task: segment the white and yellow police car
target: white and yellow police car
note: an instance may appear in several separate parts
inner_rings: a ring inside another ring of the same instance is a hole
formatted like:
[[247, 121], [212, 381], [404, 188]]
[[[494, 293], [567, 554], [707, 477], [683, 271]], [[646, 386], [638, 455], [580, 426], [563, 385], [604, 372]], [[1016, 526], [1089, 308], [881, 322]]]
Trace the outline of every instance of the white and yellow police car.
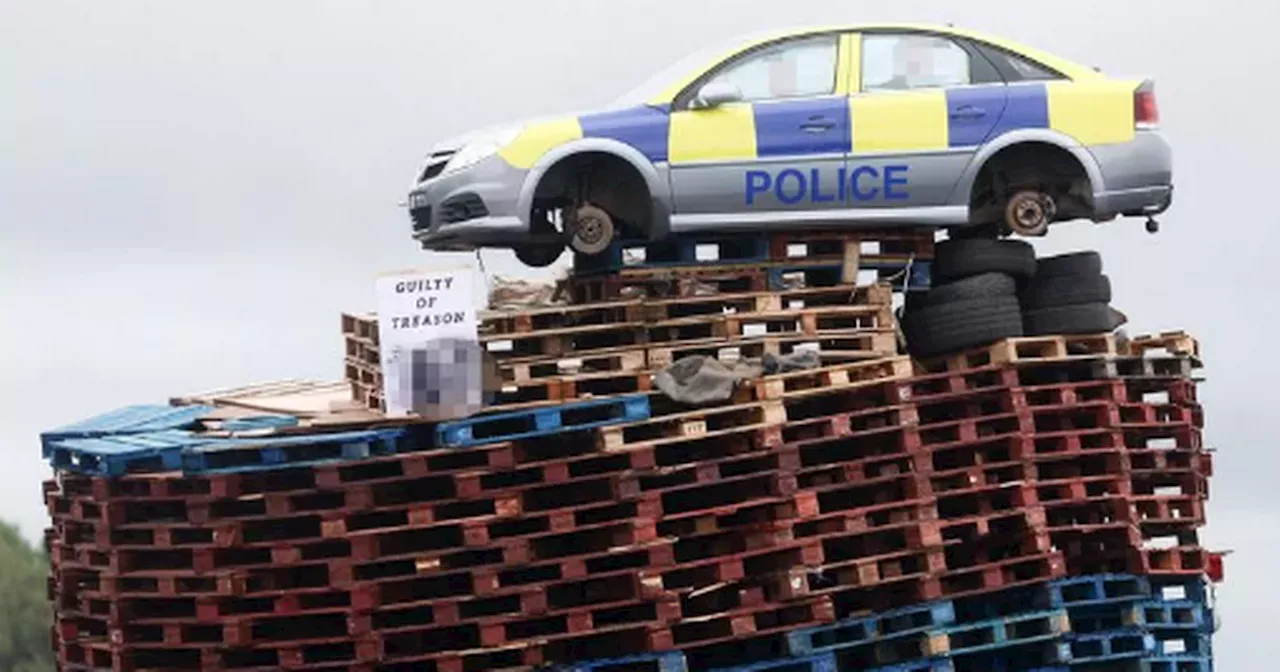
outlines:
[[1172, 196], [1171, 149], [1160, 132], [1152, 80], [1111, 78], [1094, 69], [1000, 38], [947, 27], [912, 25], [870, 25], [787, 31], [743, 39], [689, 56], [601, 111], [508, 125], [449, 140], [432, 149], [407, 198], [415, 238], [427, 249], [450, 250], [510, 246], [527, 265], [551, 264], [569, 244], [582, 255], [601, 252], [617, 237], [652, 240], [687, 232], [763, 230], [790, 227], [947, 227], [1035, 236], [1054, 222], [1081, 218], [1103, 221], [1120, 216], [1152, 217], [1168, 209]]

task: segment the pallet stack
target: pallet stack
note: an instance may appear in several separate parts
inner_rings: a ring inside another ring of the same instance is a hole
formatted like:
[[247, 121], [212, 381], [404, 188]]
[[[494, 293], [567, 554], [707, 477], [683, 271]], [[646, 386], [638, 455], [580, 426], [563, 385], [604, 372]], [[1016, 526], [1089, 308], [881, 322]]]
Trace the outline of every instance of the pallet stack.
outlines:
[[[926, 232], [790, 232], [770, 235], [693, 237], [648, 244], [619, 243], [597, 257], [576, 257], [573, 271], [557, 290], [567, 304], [483, 313], [481, 341], [500, 365], [505, 386], [493, 403], [503, 408], [649, 390], [651, 374], [683, 356], [698, 354], [755, 357], [790, 353], [799, 347], [821, 348], [827, 361], [848, 360], [898, 352], [890, 305], [892, 291], [928, 287], [935, 234]], [[377, 322], [374, 314], [343, 314], [346, 379], [356, 400], [374, 411], [383, 409]]]
[[[460, 421], [418, 426], [359, 414], [294, 412], [227, 392], [117, 413], [45, 434], [45, 452], [60, 474], [47, 486], [56, 644], [62, 669], [246, 669], [483, 670], [550, 668], [611, 672], [701, 670], [1038, 670], [1105, 669], [1200, 672], [1212, 669], [1210, 580], [1221, 578], [1220, 558], [1198, 544], [1213, 459], [1201, 442], [1202, 413], [1195, 397], [1200, 355], [1195, 340], [1179, 332], [1118, 342], [1112, 334], [1014, 339], [928, 362], [896, 355], [888, 286], [853, 287], [845, 263], [866, 264], [865, 241], [841, 239], [834, 285], [812, 276], [826, 259], [805, 261], [806, 288], [769, 283], [774, 262], [759, 263], [749, 287], [724, 286], [722, 261], [676, 266], [650, 253], [644, 265], [574, 276], [575, 297], [600, 301], [514, 316], [487, 315], [484, 336], [507, 378], [500, 408]], [[686, 354], [787, 352], [802, 342], [819, 342], [822, 367], [751, 380], [721, 405], [684, 407], [649, 389], [649, 373]], [[348, 342], [374, 348], [364, 318], [347, 316]], [[693, 296], [628, 295], [656, 281]]]

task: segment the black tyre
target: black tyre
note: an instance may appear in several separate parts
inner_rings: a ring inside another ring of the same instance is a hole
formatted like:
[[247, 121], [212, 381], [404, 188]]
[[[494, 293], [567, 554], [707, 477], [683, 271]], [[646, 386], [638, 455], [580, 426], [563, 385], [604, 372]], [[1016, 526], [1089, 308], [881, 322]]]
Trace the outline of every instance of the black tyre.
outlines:
[[1065, 334], [1086, 334], [1111, 332], [1123, 323], [1123, 318], [1106, 303], [1097, 302], [1082, 304], [1059, 306], [1027, 311], [1023, 315], [1025, 333], [1030, 336]]
[[927, 357], [952, 353], [1005, 338], [1024, 335], [1021, 313], [1015, 296], [970, 299], [934, 305], [905, 314], [902, 321], [908, 351], [912, 356]]
[[1029, 279], [1036, 271], [1036, 262], [1034, 248], [1024, 241], [1004, 239], [964, 238], [944, 240], [936, 245], [933, 273], [933, 283], [944, 284], [965, 278], [991, 272], [1005, 273], [1019, 279]]
[[988, 297], [1013, 296], [1017, 289], [1016, 282], [1012, 276], [1002, 273], [985, 273], [942, 285], [935, 286], [926, 291], [908, 292], [905, 304], [908, 310], [958, 301]]
[[545, 267], [554, 263], [564, 251], [564, 243], [549, 243], [543, 242], [517, 246], [512, 250], [519, 261], [531, 267]]
[[1066, 276], [1101, 275], [1103, 267], [1101, 256], [1095, 250], [1063, 254], [1037, 259], [1036, 278]]
[[1025, 310], [1031, 310], [1061, 306], [1094, 303], [1109, 303], [1112, 298], [1112, 289], [1107, 275], [1067, 275], [1042, 277], [1038, 274], [1019, 297]]

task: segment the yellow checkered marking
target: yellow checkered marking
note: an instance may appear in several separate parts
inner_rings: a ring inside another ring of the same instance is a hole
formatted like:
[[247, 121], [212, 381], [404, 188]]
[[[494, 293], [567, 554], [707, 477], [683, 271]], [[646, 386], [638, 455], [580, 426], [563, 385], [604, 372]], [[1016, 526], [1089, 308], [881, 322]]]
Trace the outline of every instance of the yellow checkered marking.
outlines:
[[1073, 138], [1084, 145], [1097, 145], [1128, 142], [1134, 138], [1133, 100], [1135, 84], [1131, 82], [1108, 80], [1056, 82], [1047, 83], [1048, 113], [1050, 127]]
[[731, 104], [709, 109], [682, 111], [671, 114], [669, 134], [669, 160], [671, 164], [705, 161], [727, 161], [750, 160], [757, 158], [757, 145], [753, 109], [750, 104]]
[[922, 151], [948, 148], [948, 119], [945, 94], [941, 89], [927, 91], [879, 92], [853, 96], [850, 107], [853, 151], [859, 153], [905, 151]]

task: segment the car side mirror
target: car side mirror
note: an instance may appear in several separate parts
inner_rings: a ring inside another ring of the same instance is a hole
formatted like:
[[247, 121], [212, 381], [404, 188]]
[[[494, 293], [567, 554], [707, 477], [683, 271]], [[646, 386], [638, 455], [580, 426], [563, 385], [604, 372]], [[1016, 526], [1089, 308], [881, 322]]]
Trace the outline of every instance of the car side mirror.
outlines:
[[697, 109], [704, 109], [713, 108], [727, 103], [743, 101], [743, 95], [737, 86], [727, 82], [719, 81], [713, 81], [703, 86], [699, 91], [693, 102], [693, 107]]

